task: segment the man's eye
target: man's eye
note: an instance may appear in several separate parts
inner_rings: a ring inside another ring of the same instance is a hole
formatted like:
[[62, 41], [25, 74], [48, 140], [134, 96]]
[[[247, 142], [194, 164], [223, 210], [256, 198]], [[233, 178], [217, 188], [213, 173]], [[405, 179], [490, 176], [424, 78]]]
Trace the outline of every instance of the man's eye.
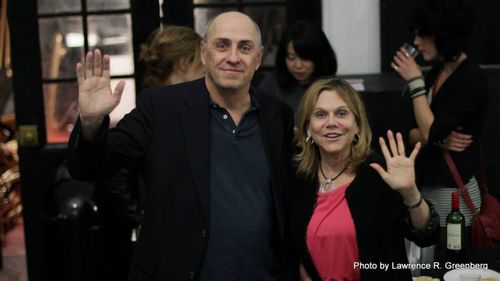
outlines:
[[216, 43], [216, 48], [219, 49], [225, 49], [227, 45], [224, 43], [218, 43], [217, 45]]
[[247, 45], [242, 46], [240, 49], [243, 51], [241, 52], [247, 53], [251, 51], [251, 47]]

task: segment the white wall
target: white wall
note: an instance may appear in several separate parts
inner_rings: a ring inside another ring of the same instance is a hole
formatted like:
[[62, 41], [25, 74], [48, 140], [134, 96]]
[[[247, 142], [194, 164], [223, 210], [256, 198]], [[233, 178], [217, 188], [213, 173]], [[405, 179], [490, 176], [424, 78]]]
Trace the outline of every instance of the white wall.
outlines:
[[323, 29], [327, 36], [336, 53], [339, 65], [338, 74], [355, 74], [380, 73], [381, 69], [380, 31], [379, 8], [379, 0], [322, 0], [322, 7]]

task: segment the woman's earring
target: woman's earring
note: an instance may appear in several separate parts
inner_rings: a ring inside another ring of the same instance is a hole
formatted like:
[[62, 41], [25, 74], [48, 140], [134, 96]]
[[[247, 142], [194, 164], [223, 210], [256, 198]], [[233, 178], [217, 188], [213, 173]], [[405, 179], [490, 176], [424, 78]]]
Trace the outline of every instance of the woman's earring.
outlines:
[[359, 142], [360, 138], [360, 134], [358, 133], [357, 132], [354, 136], [353, 140], [353, 144], [355, 145]]
[[314, 144], [314, 141], [311, 136], [308, 136], [305, 141], [307, 142], [305, 143], [312, 144], [310, 145]]

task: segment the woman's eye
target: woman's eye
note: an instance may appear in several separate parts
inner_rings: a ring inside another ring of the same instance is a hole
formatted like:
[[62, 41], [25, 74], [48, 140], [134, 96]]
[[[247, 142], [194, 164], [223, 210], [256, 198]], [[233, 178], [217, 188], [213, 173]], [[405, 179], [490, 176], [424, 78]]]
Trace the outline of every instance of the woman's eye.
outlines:
[[323, 118], [327, 115], [323, 112], [316, 112], [315, 115], [316, 118]]
[[337, 116], [342, 117], [343, 117], [347, 116], [349, 112], [346, 110], [341, 110], [337, 112]]

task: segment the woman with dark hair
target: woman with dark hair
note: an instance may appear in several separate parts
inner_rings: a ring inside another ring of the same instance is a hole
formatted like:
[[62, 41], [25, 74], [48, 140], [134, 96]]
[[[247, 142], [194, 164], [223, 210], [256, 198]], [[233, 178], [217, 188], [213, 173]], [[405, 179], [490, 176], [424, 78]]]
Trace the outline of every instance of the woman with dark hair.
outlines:
[[[398, 50], [391, 65], [408, 83], [408, 90], [412, 100], [416, 125], [410, 130], [409, 137], [410, 143], [422, 142], [424, 148], [421, 154], [421, 169], [418, 170], [426, 198], [433, 202], [441, 218], [441, 228], [445, 231], [446, 215], [451, 211], [451, 194], [457, 187], [445, 162], [442, 149], [448, 150], [457, 166], [476, 209], [479, 211], [481, 204], [480, 192], [474, 171], [479, 147], [479, 140], [488, 108], [488, 92], [487, 79], [478, 65], [466, 54], [471, 28], [471, 13], [461, 0], [424, 0], [419, 3], [412, 27], [415, 33], [414, 44], [418, 49], [426, 62], [435, 62], [433, 68], [423, 77], [419, 66], [403, 47]], [[462, 198], [459, 206], [466, 219], [465, 225], [470, 227], [472, 215]], [[445, 232], [443, 230], [440, 244], [444, 245]], [[468, 231], [466, 231], [466, 245], [468, 242]]]
[[381, 137], [379, 141], [385, 160], [373, 154], [371, 148], [371, 132], [364, 106], [358, 93], [345, 81], [333, 78], [315, 81], [306, 92], [300, 104], [296, 138], [301, 149], [297, 157], [298, 162], [297, 173], [289, 189], [291, 194], [290, 224], [295, 256], [302, 281], [321, 280], [411, 280], [410, 269], [382, 268], [381, 264], [407, 264], [404, 241], [405, 237], [421, 245], [431, 245], [437, 239], [439, 218], [437, 214], [423, 197], [415, 183], [414, 163], [420, 144], [407, 157], [401, 134], [387, 133], [388, 143]]
[[337, 61], [335, 53], [330, 44], [326, 36], [319, 25], [305, 20], [299, 20], [292, 24], [281, 38], [280, 44], [277, 52], [275, 64], [275, 76], [264, 77], [259, 86], [270, 93], [278, 96], [293, 108], [296, 115], [299, 102], [308, 86], [317, 79], [324, 76], [331, 76], [336, 74], [337, 70]]

